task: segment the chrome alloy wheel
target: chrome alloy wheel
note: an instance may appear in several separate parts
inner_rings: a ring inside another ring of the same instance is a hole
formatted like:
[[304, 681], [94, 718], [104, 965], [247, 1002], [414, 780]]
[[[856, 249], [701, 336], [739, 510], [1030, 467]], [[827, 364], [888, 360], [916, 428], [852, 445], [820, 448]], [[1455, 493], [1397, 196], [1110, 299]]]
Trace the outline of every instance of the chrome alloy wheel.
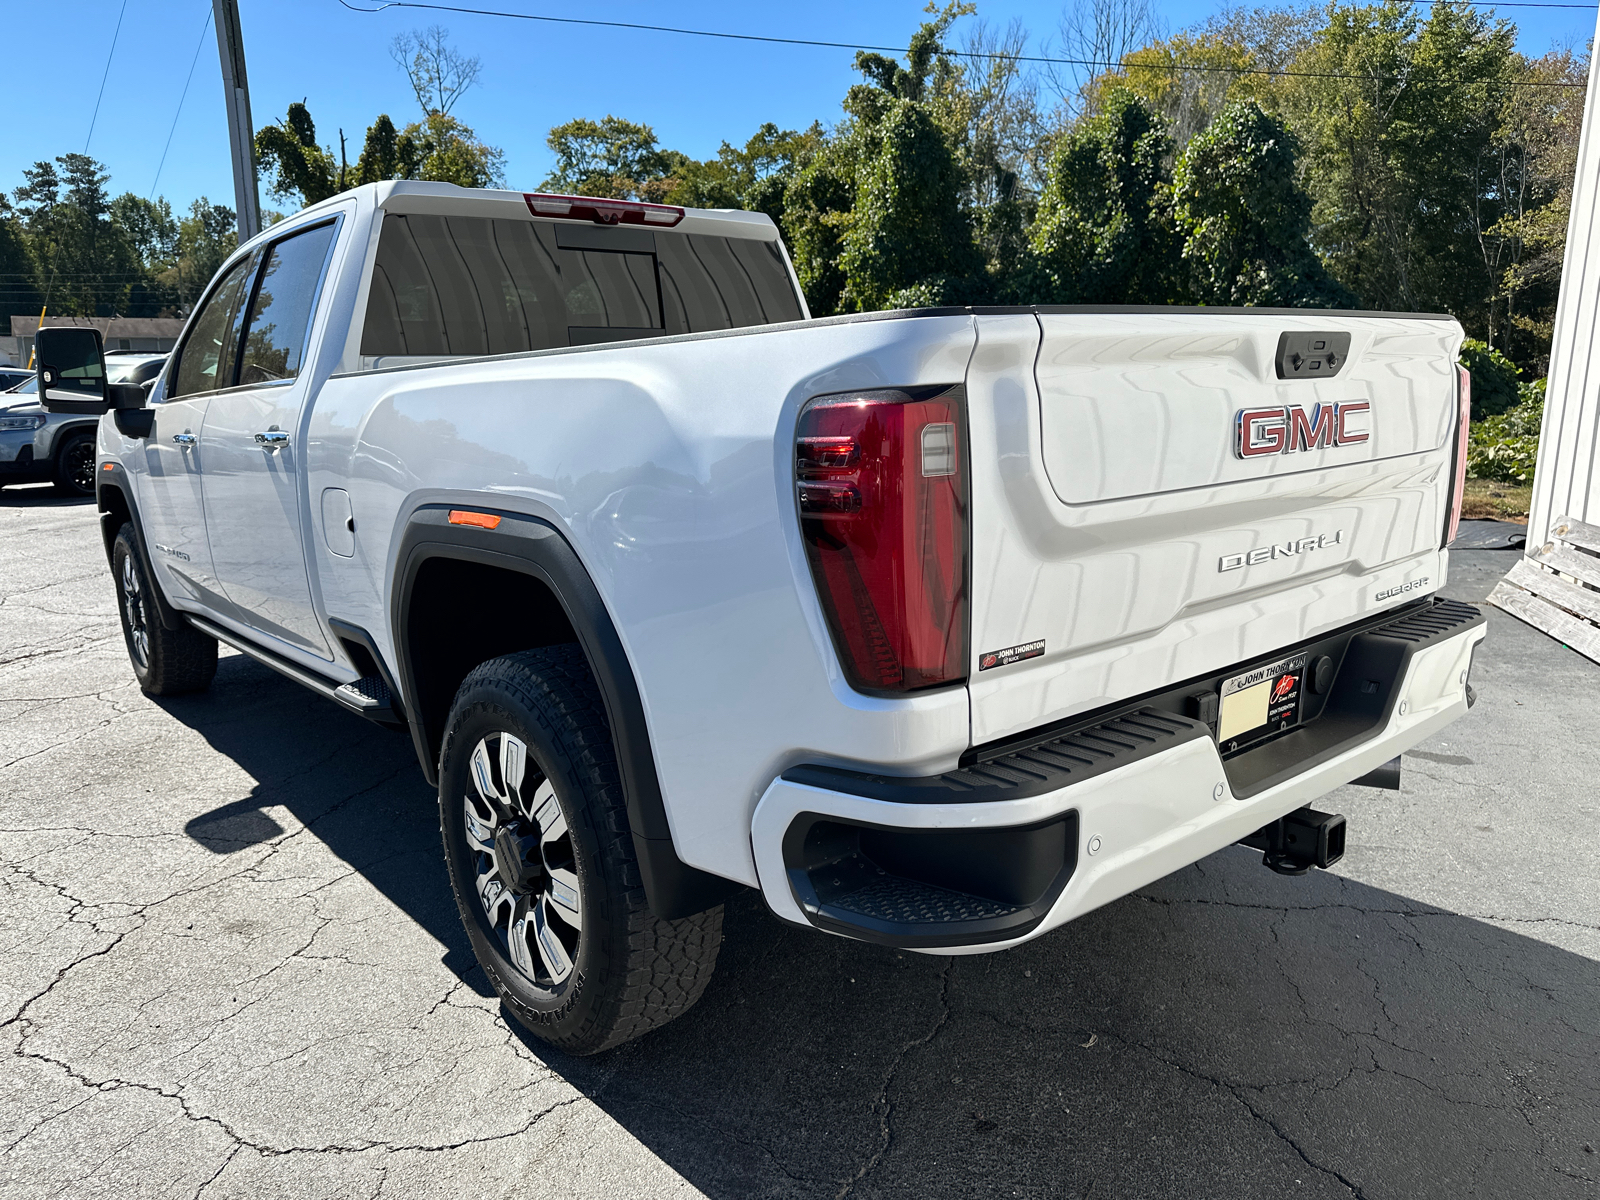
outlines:
[[475, 888], [488, 920], [500, 938], [512, 963], [535, 985], [548, 989], [563, 984], [572, 974], [582, 930], [583, 908], [572, 840], [565, 815], [551, 783], [528, 758], [524, 742], [504, 731], [481, 738], [471, 755], [468, 791], [463, 799], [466, 838], [475, 856]]
[[146, 620], [145, 597], [132, 555], [122, 555], [119, 585], [119, 595], [127, 627], [129, 648], [137, 668], [144, 671], [150, 664], [150, 635]]

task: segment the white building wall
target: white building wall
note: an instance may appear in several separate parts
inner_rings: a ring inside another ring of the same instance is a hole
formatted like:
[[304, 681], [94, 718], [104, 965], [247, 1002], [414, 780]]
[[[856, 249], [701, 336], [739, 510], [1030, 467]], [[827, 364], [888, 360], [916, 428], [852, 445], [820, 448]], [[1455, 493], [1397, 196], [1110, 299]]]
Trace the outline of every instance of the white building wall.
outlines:
[[1549, 530], [1557, 518], [1567, 515], [1592, 524], [1600, 524], [1600, 119], [1600, 55], [1593, 52], [1559, 299], [1557, 307], [1538, 464], [1533, 489], [1527, 544], [1530, 554], [1549, 541]]

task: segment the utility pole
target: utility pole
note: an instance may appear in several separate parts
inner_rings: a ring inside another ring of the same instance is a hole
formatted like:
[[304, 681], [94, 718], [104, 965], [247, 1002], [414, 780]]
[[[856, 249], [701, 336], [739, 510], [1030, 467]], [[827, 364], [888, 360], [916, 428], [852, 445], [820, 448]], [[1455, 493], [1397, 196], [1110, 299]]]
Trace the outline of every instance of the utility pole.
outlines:
[[239, 240], [241, 244], [259, 232], [261, 224], [253, 143], [253, 123], [251, 115], [244, 53], [237, 0], [213, 0], [214, 20], [217, 34], [225, 96], [235, 193]]

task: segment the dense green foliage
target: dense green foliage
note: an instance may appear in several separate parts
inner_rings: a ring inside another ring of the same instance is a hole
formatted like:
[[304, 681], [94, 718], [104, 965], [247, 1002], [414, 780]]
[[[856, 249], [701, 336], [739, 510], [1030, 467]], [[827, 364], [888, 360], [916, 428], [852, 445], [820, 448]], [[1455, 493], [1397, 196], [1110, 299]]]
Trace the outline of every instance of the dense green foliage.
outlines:
[[1070, 303], [1163, 303], [1182, 298], [1177, 266], [1179, 245], [1171, 219], [1170, 190], [1171, 139], [1161, 119], [1139, 98], [1123, 88], [1112, 88], [1098, 111], [1082, 119], [1061, 138], [1051, 159], [1032, 234], [1032, 259], [1014, 290], [1023, 302]]
[[1502, 413], [1473, 423], [1469, 436], [1468, 471], [1473, 477], [1510, 483], [1529, 483], [1534, 476], [1544, 404], [1544, 380], [1532, 385], [1521, 385], [1519, 402]]
[[1230, 102], [1185, 148], [1174, 175], [1173, 208], [1192, 298], [1204, 304], [1295, 307], [1355, 307], [1356, 297], [1332, 278], [1308, 243], [1313, 203], [1297, 177], [1298, 140], [1281, 119], [1264, 112], [1254, 100]]
[[[1025, 35], [977, 29], [957, 48], [951, 31], [973, 6], [948, 2], [913, 34], [903, 59], [858, 53], [862, 82], [848, 89], [837, 124], [800, 134], [765, 125], [741, 152], [728, 145], [705, 163], [661, 147], [651, 129], [613, 116], [558, 125], [549, 139], [560, 164], [546, 186], [683, 203], [756, 207], [779, 219], [814, 314], [892, 305], [955, 302], [1156, 303], [1364, 308], [1453, 312], [1475, 338], [1536, 377], [1546, 366], [1583, 102], [1586, 61], [1561, 50], [1533, 60], [1517, 52], [1515, 27], [1492, 14], [1441, 1], [1429, 9], [1385, 0], [1372, 5], [1228, 10], [1205, 25], [1111, 55], [1120, 65], [1079, 79], [1053, 111], [1041, 106], [1039, 82], [1024, 73]], [[1483, 413], [1502, 412], [1513, 400], [1486, 376]], [[1134, 9], [1084, 0], [1110, 22]], [[774, 147], [783, 150], [766, 172], [749, 166]]]
[[70, 154], [23, 169], [24, 183], [7, 197], [0, 192], [0, 331], [8, 331], [10, 315], [38, 315], [42, 306], [57, 315], [154, 316], [180, 313], [192, 304], [236, 242], [234, 212], [200, 197], [183, 217], [175, 215], [166, 199], [151, 200], [128, 193], [111, 198], [104, 166], [86, 155]]
[[1476, 339], [1468, 338], [1462, 345], [1458, 361], [1469, 371], [1472, 381], [1471, 406], [1474, 421], [1503, 414], [1523, 401], [1520, 369], [1501, 352]]

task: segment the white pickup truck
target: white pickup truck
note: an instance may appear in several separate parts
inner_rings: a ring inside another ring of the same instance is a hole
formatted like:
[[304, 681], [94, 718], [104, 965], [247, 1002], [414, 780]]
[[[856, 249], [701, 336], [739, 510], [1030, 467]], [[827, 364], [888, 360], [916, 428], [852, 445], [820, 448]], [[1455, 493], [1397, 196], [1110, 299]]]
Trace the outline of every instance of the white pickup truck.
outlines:
[[39, 388], [52, 410], [99, 412], [98, 501], [133, 671], [154, 695], [205, 688], [223, 641], [362, 716], [406, 729], [438, 795], [449, 874], [476, 954], [511, 1011], [541, 1037], [577, 1054], [605, 1049], [675, 1017], [699, 997], [717, 959], [723, 899], [754, 887], [780, 920], [899, 948], [958, 955], [1012, 947], [1240, 840], [1285, 874], [1330, 864], [1343, 852], [1343, 819], [1307, 807], [1330, 789], [1372, 773], [1465, 712], [1481, 613], [1438, 597], [1460, 503], [1469, 384], [1455, 363], [1462, 329], [1447, 316], [1311, 311], [1119, 308], [930, 309], [811, 320], [775, 227], [762, 215], [403, 182], [364, 186], [309, 208], [243, 245], [218, 274], [162, 374], [148, 389], [106, 386], [93, 331], [43, 330]]

